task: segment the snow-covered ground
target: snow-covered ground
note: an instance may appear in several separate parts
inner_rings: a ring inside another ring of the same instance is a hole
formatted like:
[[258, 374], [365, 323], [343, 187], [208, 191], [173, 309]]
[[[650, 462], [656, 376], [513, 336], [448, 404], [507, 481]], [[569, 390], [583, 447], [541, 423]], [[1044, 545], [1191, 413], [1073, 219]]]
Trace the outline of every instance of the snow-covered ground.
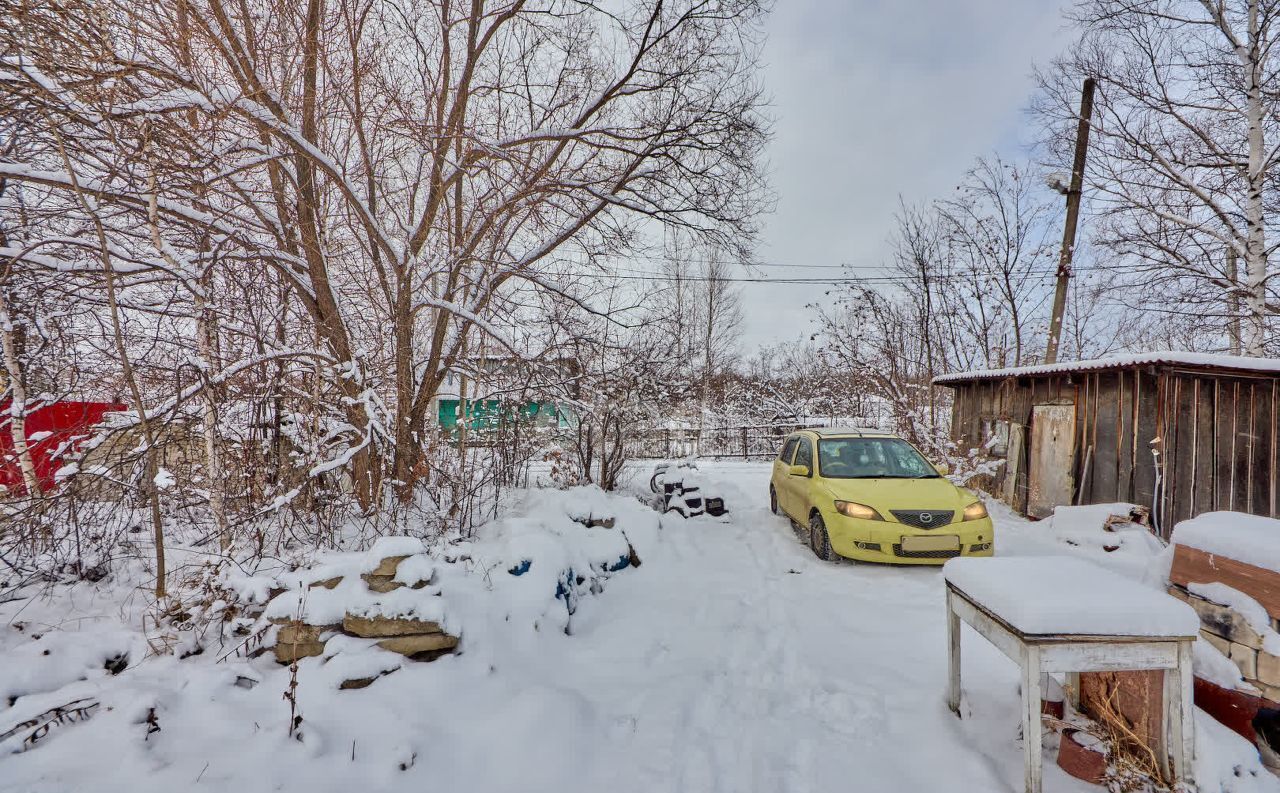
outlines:
[[[7, 791], [271, 791], [403, 790], [680, 792], [983, 791], [1021, 790], [1022, 778], [1016, 667], [966, 628], [964, 720], [953, 717], [943, 704], [946, 664], [942, 578], [939, 569], [821, 563], [766, 506], [768, 464], [727, 462], [702, 465], [707, 491], [720, 490], [732, 512], [723, 518], [668, 519], [641, 554], [643, 566], [612, 576], [603, 594], [581, 600], [569, 634], [512, 627], [508, 641], [495, 634], [464, 644], [465, 653], [428, 664], [411, 664], [361, 690], [339, 692], [320, 666], [303, 664], [298, 686], [304, 741], [287, 737], [289, 671], [264, 658], [249, 662], [155, 656], [115, 677], [100, 672], [66, 686], [43, 696], [51, 705], [94, 694], [110, 707], [88, 721], [55, 729], [44, 746], [0, 758], [0, 790]], [[1259, 769], [1253, 747], [1201, 718], [1201, 791], [1280, 791], [1280, 783]], [[1062, 553], [1063, 542], [1046, 539], [1042, 530], [995, 507], [999, 554]], [[12, 662], [31, 639], [0, 628], [0, 690]], [[1046, 750], [1045, 788], [1052, 793], [1098, 789], [1063, 775]], [[65, 617], [36, 602], [21, 616], [37, 625]], [[101, 623], [110, 625], [119, 608], [104, 602]], [[15, 604], [0, 605], [0, 625], [12, 621]], [[0, 701], [0, 733], [15, 711]], [[260, 681], [250, 689], [235, 685], [239, 675]], [[82, 616], [95, 614], [93, 603], [80, 603]], [[151, 712], [160, 731], [148, 733]]]

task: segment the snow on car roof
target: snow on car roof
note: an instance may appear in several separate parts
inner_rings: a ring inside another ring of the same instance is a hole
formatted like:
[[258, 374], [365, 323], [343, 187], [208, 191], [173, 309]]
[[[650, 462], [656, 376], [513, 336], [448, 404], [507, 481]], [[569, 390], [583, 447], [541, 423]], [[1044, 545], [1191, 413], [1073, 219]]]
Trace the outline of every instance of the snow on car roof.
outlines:
[[1050, 364], [949, 373], [935, 377], [932, 383], [942, 385], [988, 379], [1000, 379], [1009, 377], [1034, 376], [1127, 368], [1148, 365], [1177, 365], [1204, 368], [1280, 373], [1280, 359], [1172, 351], [1154, 351], [1145, 353], [1118, 354], [1098, 359]]
[[818, 428], [810, 428], [807, 430], [814, 433], [821, 437], [835, 437], [858, 436], [885, 437], [896, 437], [893, 433], [878, 429], [870, 428], [846, 427], [820, 427]]

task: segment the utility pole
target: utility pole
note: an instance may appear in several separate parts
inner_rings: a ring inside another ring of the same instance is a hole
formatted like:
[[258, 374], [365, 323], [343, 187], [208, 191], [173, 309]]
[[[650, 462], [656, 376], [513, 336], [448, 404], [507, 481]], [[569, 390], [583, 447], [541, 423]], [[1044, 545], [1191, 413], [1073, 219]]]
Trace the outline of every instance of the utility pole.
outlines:
[[1071, 181], [1067, 193], [1067, 210], [1048, 339], [1046, 348], [1045, 363], [1055, 363], [1057, 359], [1072, 263], [1082, 190], [1094, 96], [1095, 82], [1092, 78], [1086, 78], [1083, 85]]

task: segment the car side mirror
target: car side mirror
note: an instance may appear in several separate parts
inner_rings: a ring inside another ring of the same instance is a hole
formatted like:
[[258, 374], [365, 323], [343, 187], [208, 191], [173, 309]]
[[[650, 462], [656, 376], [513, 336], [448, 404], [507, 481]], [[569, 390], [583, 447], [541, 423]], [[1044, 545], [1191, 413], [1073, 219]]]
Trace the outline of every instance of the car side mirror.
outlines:
[[936, 469], [939, 475], [946, 476], [950, 473], [950, 468], [948, 464], [943, 463], [935, 466]]
[[805, 477], [810, 477], [810, 468], [805, 465], [792, 465], [789, 470], [790, 476]]

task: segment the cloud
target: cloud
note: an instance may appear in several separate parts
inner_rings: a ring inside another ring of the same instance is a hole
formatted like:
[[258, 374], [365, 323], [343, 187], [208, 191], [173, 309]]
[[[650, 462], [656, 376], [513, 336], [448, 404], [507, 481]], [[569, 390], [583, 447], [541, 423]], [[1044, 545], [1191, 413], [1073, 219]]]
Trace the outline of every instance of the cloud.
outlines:
[[[1017, 155], [1021, 141], [1032, 139], [1024, 111], [1033, 90], [1032, 64], [1047, 61], [1068, 41], [1057, 0], [940, 0], [853, 2], [779, 0], [769, 21], [764, 79], [773, 99], [776, 137], [770, 148], [770, 169], [779, 200], [776, 212], [766, 220], [760, 258], [767, 262], [810, 265], [852, 263], [869, 266], [885, 261], [892, 217], [899, 195], [910, 202], [926, 201], [951, 191], [975, 158], [994, 150]], [[770, 342], [797, 338], [811, 329], [804, 305], [821, 298], [822, 287], [744, 284], [744, 352]], [[840, 271], [769, 268], [766, 275], [828, 277]]]

